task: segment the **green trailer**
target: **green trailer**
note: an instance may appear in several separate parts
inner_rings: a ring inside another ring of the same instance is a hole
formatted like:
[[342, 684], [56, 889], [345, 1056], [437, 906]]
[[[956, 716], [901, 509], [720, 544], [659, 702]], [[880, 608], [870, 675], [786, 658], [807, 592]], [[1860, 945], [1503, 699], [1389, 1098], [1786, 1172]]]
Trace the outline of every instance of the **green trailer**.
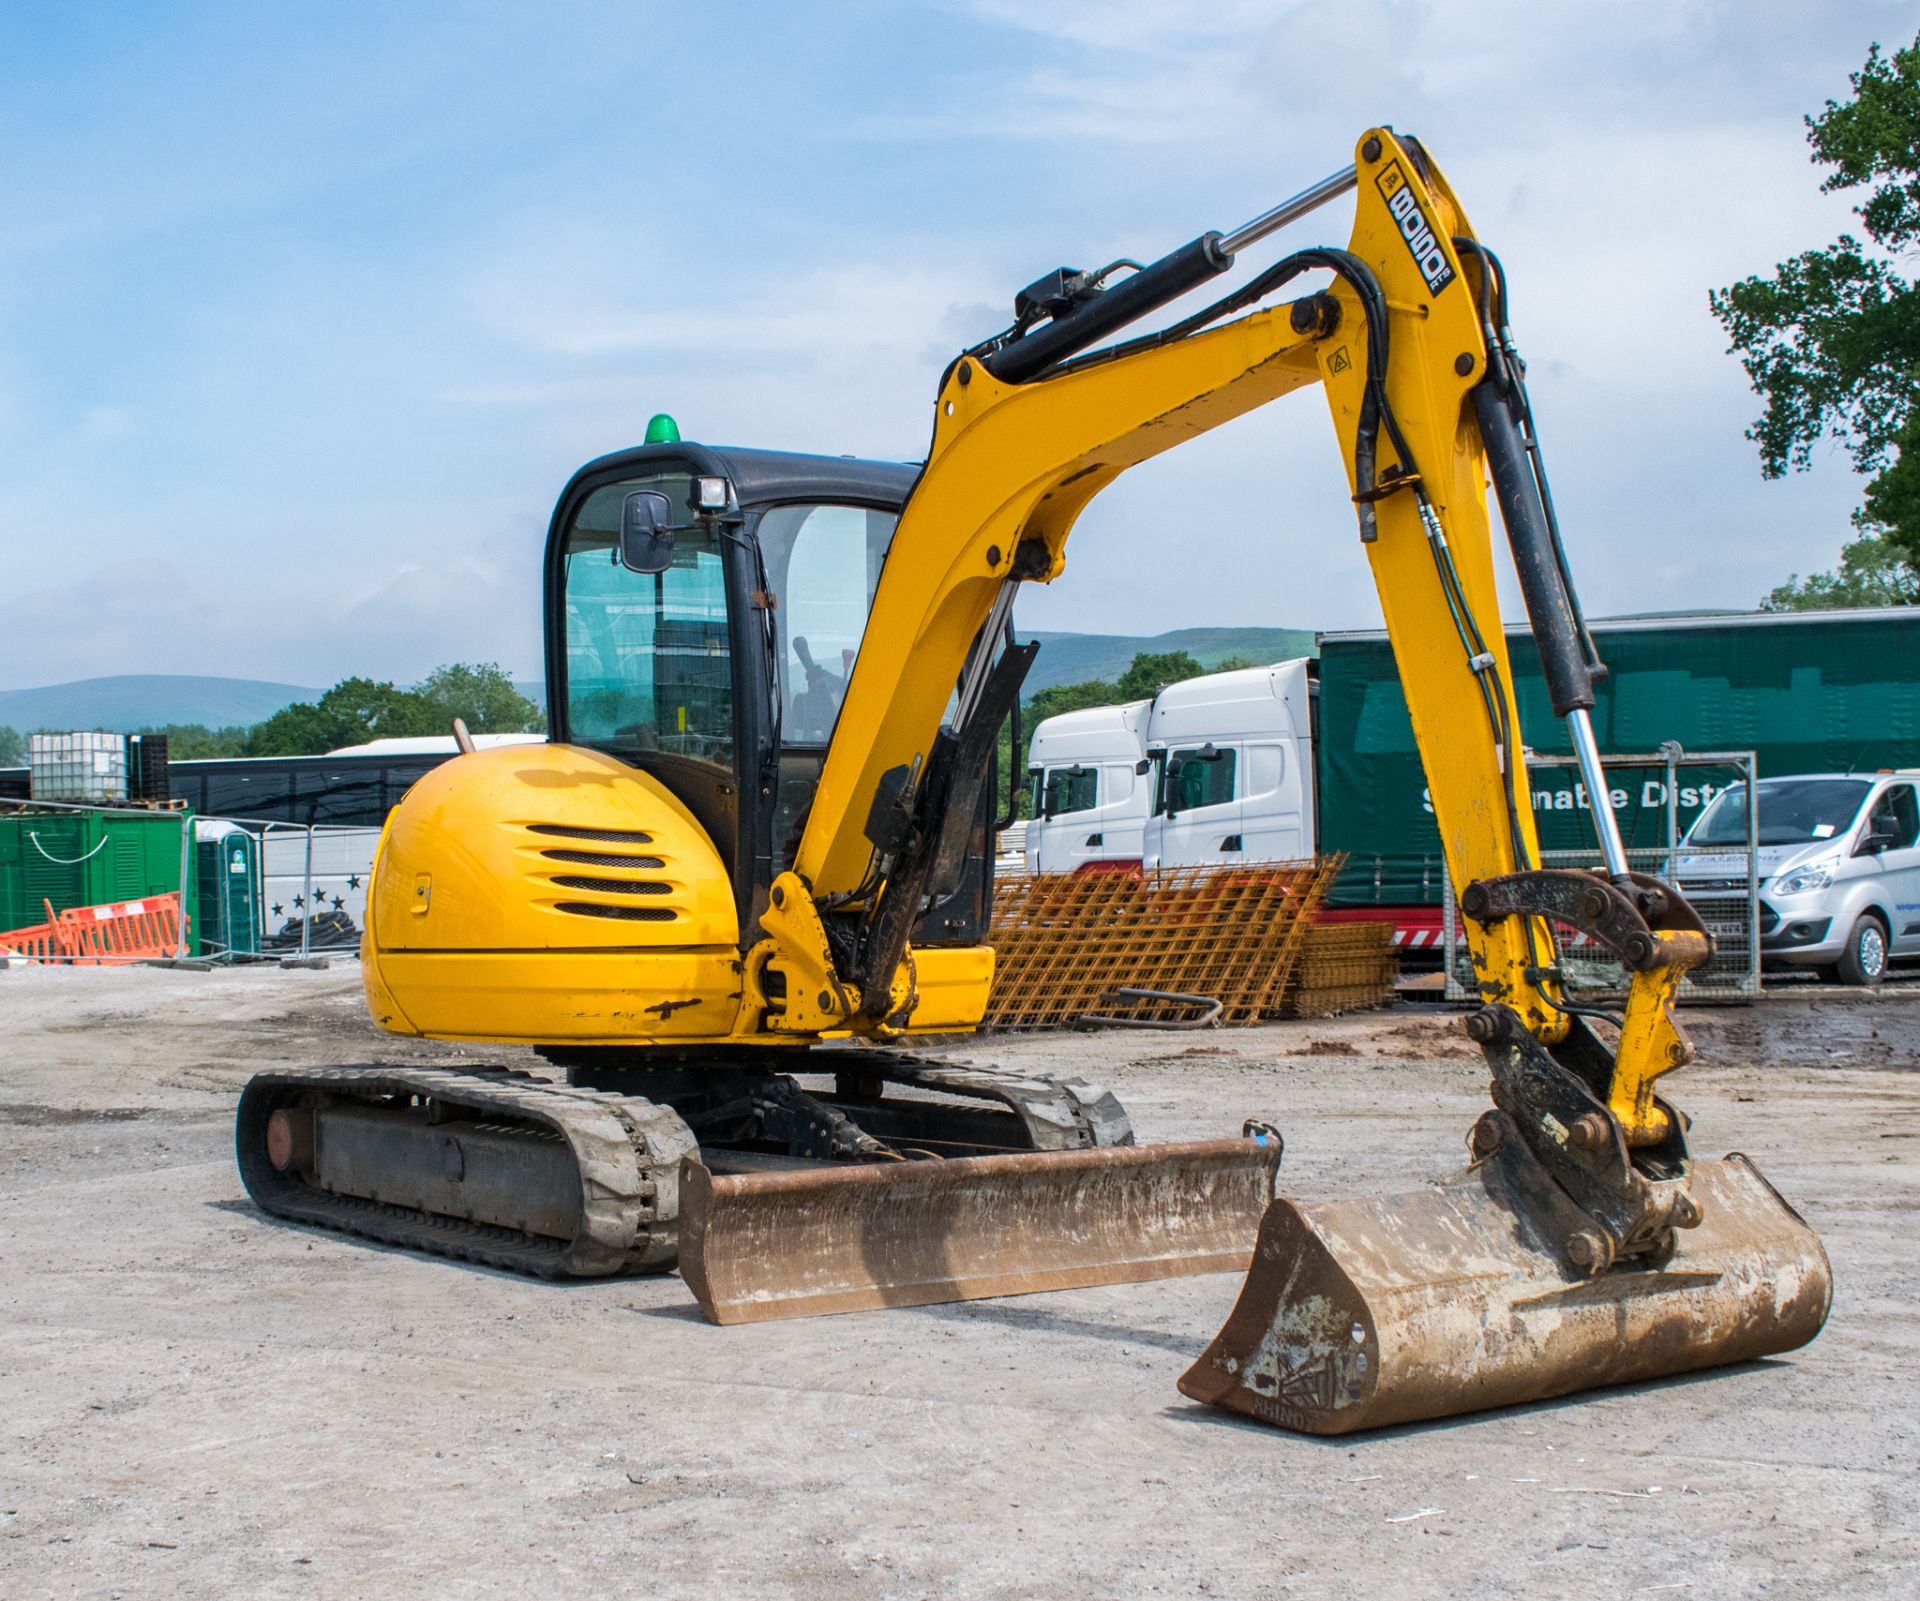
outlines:
[[[1636, 617], [1595, 622], [1591, 628], [1610, 675], [1600, 683], [1593, 721], [1602, 753], [1652, 753], [1671, 740], [1692, 751], [1753, 751], [1763, 776], [1920, 766], [1920, 607], [1811, 613], [1704, 614]], [[1353, 908], [1437, 906], [1440, 900], [1441, 848], [1401, 686], [1385, 633], [1329, 633], [1320, 637], [1318, 720], [1319, 837], [1322, 850], [1347, 852], [1350, 861], [1328, 904]], [[1569, 767], [1536, 770], [1530, 785], [1543, 850], [1592, 850], [1595, 840], [1585, 790]], [[1663, 768], [1609, 769], [1615, 785], [1609, 799], [1628, 848], [1665, 845], [1668, 809]], [[1569, 753], [1564, 725], [1552, 715], [1533, 642], [1524, 629], [1508, 629], [1522, 727], [1531, 749], [1543, 756]], [[1735, 773], [1689, 769], [1678, 785], [1678, 824], [1683, 830]]]
[[[183, 811], [19, 810], [0, 808], [0, 930], [31, 926], [44, 922], [46, 902], [56, 912], [183, 891], [181, 904], [190, 914], [197, 910], [199, 877], [193, 838], [193, 814]], [[189, 936], [189, 951], [197, 950], [197, 927]]]

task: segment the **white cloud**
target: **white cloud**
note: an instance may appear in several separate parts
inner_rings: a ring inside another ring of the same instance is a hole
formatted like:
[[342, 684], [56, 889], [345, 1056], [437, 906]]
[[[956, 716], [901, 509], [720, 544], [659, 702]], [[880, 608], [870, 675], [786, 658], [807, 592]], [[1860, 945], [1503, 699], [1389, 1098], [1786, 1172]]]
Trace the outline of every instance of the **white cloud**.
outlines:
[[[1870, 40], [1910, 30], [1907, 8], [1859, 0], [1808, 10], [1787, 0], [1553, 7], [1519, 1], [1359, 0], [1344, 5], [1148, 0], [1045, 7], [976, 0], [946, 7], [937, 54], [906, 51], [926, 13], [904, 13], [813, 56], [768, 48], [787, 11], [622, 32], [584, 9], [473, 39], [469, 58], [429, 27], [358, 73], [353, 50], [371, 10], [314, 46], [278, 101], [256, 81], [275, 40], [234, 40], [224, 23], [187, 41], [236, 55], [197, 86], [254, 85], [169, 122], [171, 50], [99, 59], [84, 84], [154, 130], [36, 120], [28, 84], [0, 120], [27, 141], [0, 190], [33, 225], [0, 245], [19, 270], [0, 289], [0, 545], [8, 557], [0, 683], [141, 669], [160, 625], [170, 668], [327, 682], [351, 670], [411, 678], [444, 660], [497, 656], [523, 674], [537, 668], [539, 548], [553, 496], [580, 461], [634, 442], [655, 410], [709, 441], [905, 458], [925, 450], [937, 377], [953, 352], [1005, 324], [1013, 290], [1051, 266], [1149, 255], [1246, 218], [1343, 163], [1371, 118], [1421, 133], [1513, 274], [1515, 315], [1590, 610], [1749, 603], [1788, 572], [1830, 564], [1858, 487], [1840, 458], [1788, 484], [1764, 484], [1742, 429], [1759, 408], [1705, 305], [1705, 292], [1830, 236], [1848, 221], [1845, 199], [1818, 195], [1798, 118], [1844, 86]], [[1065, 581], [1022, 602], [1029, 626], [1140, 631], [1207, 623], [1361, 624], [1377, 615], [1323, 406], [1307, 393], [1135, 470], [1088, 508]], [[1344, 238], [1350, 202], [1251, 252], [1250, 267], [1296, 245]], [[694, 70], [723, 38], [736, 70], [716, 97]], [[112, 91], [135, 75], [158, 99]]]

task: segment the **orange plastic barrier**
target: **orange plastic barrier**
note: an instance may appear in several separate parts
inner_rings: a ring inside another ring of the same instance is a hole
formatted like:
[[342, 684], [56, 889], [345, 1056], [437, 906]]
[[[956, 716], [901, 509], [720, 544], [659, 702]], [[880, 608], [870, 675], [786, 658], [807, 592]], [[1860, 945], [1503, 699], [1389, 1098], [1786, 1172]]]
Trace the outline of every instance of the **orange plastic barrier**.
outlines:
[[182, 916], [180, 895], [176, 892], [136, 900], [67, 910], [51, 917], [60, 956], [75, 965], [117, 965], [145, 959], [178, 955], [181, 947]]
[[0, 932], [0, 962], [21, 958], [36, 960], [56, 959], [61, 953], [58, 932], [50, 903], [43, 901], [49, 920], [42, 924]]

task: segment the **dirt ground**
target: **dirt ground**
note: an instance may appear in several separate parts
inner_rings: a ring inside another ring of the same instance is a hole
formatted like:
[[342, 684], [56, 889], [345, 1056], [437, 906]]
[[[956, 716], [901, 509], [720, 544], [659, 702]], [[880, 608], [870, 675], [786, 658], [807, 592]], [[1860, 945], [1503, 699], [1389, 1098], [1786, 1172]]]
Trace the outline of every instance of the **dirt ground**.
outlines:
[[[835, 1597], [1108, 1597], [1911, 1596], [1920, 1586], [1920, 1331], [1914, 1242], [1920, 1190], [1920, 983], [1865, 1003], [1811, 986], [1758, 1009], [1690, 1013], [1703, 1060], [1671, 1083], [1704, 1154], [1747, 1151], [1825, 1236], [1838, 1290], [1829, 1327], [1804, 1351], [1735, 1369], [1347, 1440], [1316, 1442], [1196, 1407], [1173, 1388], [1233, 1303], [1234, 1275], [725, 1330], [705, 1325], [677, 1277], [557, 1287], [268, 1222], [245, 1198], [229, 1150], [235, 1090], [258, 1064], [460, 1057], [373, 1034], [350, 961], [324, 972], [0, 971], [0, 1597]], [[1452, 1012], [1404, 1008], [1361, 1018], [1187, 1036], [1117, 1033], [975, 1044], [977, 1058], [1068, 1067], [1111, 1082], [1148, 1139], [1235, 1132], [1249, 1114], [1284, 1128], [1288, 1193], [1311, 1198], [1407, 1187], [1456, 1165], [1485, 1077]]]

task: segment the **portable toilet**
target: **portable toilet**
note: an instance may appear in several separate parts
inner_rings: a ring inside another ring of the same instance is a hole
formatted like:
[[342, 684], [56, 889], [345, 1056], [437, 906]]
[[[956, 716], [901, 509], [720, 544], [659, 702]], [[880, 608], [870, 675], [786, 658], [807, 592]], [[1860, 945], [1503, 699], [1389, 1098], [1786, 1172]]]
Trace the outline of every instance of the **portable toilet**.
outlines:
[[204, 955], [240, 956], [257, 954], [260, 949], [261, 864], [260, 843], [256, 836], [235, 824], [219, 820], [201, 820], [196, 823], [199, 891], [197, 901], [196, 928]]

